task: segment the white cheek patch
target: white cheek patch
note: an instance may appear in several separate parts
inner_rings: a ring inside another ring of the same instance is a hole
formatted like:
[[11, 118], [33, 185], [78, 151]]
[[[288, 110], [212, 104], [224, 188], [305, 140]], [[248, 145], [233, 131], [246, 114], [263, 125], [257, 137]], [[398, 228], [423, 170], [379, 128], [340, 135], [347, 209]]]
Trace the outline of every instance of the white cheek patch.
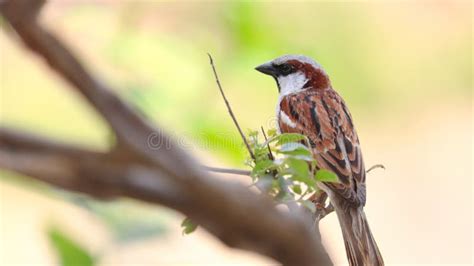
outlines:
[[285, 76], [281, 76], [277, 78], [278, 83], [280, 88], [280, 97], [302, 90], [304, 86], [308, 80], [303, 72], [298, 72]]
[[[290, 127], [295, 128], [297, 124], [291, 120], [288, 115], [280, 110], [280, 104], [284, 97], [287, 95], [301, 91], [308, 80], [303, 72], [297, 72], [286, 76], [281, 76], [277, 78], [277, 81], [280, 89], [280, 93], [277, 106], [276, 107], [276, 117], [281, 119], [283, 123], [284, 123]], [[281, 130], [278, 123], [276, 123], [277, 131], [281, 134]]]
[[280, 112], [280, 117], [283, 123], [284, 123], [289, 126], [289, 127], [294, 128], [296, 127], [296, 123], [291, 120], [291, 119], [285, 112], [281, 111]]

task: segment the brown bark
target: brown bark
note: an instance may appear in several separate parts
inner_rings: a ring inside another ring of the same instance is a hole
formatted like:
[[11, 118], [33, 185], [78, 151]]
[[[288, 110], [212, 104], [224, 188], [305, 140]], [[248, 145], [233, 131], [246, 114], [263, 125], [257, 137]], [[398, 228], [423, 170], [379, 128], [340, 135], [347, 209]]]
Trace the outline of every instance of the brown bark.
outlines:
[[[37, 22], [37, 16], [44, 1], [12, 0], [0, 2], [0, 12], [29, 49], [35, 52], [47, 62], [49, 66], [68, 82], [106, 121], [117, 137], [117, 145], [108, 151], [101, 152], [73, 146], [26, 133], [0, 127], [0, 168], [24, 174], [30, 177], [67, 190], [84, 193], [97, 198], [129, 197], [166, 206], [182, 213], [188, 216], [228, 246], [252, 251], [272, 258], [286, 265], [327, 265], [331, 262], [319, 238], [319, 232], [315, 233], [304, 219], [305, 215], [295, 216], [276, 210], [270, 200], [262, 195], [258, 195], [239, 184], [218, 179], [203, 169], [194, 158], [181, 149], [164, 131], [154, 126], [123, 101], [102, 81], [90, 73], [64, 44]], [[168, 146], [158, 149], [150, 147], [148, 139], [152, 136], [159, 137]]]

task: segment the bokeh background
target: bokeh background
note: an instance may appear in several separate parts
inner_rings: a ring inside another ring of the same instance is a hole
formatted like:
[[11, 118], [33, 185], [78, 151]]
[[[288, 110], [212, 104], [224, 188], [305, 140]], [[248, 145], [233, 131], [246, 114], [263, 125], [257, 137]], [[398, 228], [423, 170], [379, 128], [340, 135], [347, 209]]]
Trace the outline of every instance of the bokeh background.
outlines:
[[[232, 2], [86, 1], [55, 0], [48, 3], [42, 14], [42, 22], [59, 35], [93, 71], [117, 88], [119, 94], [174, 135], [188, 149], [207, 163], [218, 166], [244, 167], [245, 153], [215, 85], [206, 53], [212, 53], [229, 99], [242, 126], [249, 129], [272, 126], [277, 90], [273, 80], [254, 71], [256, 65], [286, 53], [301, 53], [315, 58], [328, 72], [334, 86], [346, 100], [352, 112], [362, 143], [366, 165], [383, 163], [387, 170], [375, 170], [368, 175], [368, 200], [366, 211], [373, 232], [388, 264], [472, 264], [472, 148], [472, 2], [400, 2]], [[98, 265], [273, 265], [273, 261], [253, 254], [226, 248], [201, 228], [189, 236], [182, 236], [180, 226], [182, 216], [170, 210], [126, 199], [104, 203], [54, 189], [9, 172], [0, 171], [0, 265], [53, 265], [58, 263], [58, 249], [71, 242], [96, 258]], [[24, 129], [73, 143], [96, 148], [107, 148], [111, 134], [103, 121], [38, 58], [25, 50], [9, 35], [3, 21], [0, 36], [0, 125]], [[344, 248], [335, 215], [330, 215], [321, 222], [323, 239], [335, 262], [345, 264]], [[238, 179], [234, 175], [221, 178]]]

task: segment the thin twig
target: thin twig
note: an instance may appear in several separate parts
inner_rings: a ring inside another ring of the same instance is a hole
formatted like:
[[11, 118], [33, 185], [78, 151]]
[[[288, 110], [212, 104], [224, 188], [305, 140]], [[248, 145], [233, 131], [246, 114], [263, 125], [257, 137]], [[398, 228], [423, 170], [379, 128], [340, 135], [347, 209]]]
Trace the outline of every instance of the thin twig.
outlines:
[[[268, 153], [269, 151], [268, 155], [269, 159], [273, 161], [274, 159], [274, 157], [269, 145], [269, 143], [267, 143]], [[264, 130], [263, 126], [261, 126], [261, 130], [264, 137], [266, 143], [268, 140], [268, 139]]]
[[208, 53], [208, 54], [212, 68], [218, 87], [227, 107], [229, 113], [242, 138], [243, 141], [246, 146], [249, 153], [252, 159], [255, 160], [255, 157], [246, 138], [237, 121], [222, 88], [213, 60], [212, 56]]
[[379, 168], [381, 168], [385, 170], [386, 169], [384, 165], [380, 164], [375, 164], [377, 165], [374, 165], [367, 170], [366, 169], [366, 173], [368, 173], [373, 170]]
[[203, 166], [204, 169], [208, 171], [220, 173], [232, 174], [250, 176], [251, 171], [247, 170], [236, 169], [222, 168], [206, 166]]
[[330, 203], [329, 202], [328, 206], [323, 208], [319, 213], [320, 217], [319, 215], [319, 220], [323, 219], [326, 216], [334, 211], [334, 206]]
[[309, 199], [315, 204], [316, 210], [316, 212], [314, 216], [315, 220], [315, 224], [318, 224], [320, 220], [324, 218], [325, 216], [334, 211], [334, 208], [330, 201], [326, 207], [326, 202], [328, 198], [328, 197], [327, 193], [321, 190], [317, 192]]

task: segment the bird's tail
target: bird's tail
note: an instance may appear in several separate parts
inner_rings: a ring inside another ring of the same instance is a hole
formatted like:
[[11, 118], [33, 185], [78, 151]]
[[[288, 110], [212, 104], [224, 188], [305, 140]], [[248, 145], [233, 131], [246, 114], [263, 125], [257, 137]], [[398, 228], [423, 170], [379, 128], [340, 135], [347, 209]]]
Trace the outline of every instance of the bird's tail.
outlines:
[[379, 266], [384, 265], [384, 262], [375, 240], [372, 235], [364, 212], [362, 207], [350, 207], [346, 208], [335, 208], [336, 210], [342, 231], [347, 257], [350, 265], [353, 266]]

